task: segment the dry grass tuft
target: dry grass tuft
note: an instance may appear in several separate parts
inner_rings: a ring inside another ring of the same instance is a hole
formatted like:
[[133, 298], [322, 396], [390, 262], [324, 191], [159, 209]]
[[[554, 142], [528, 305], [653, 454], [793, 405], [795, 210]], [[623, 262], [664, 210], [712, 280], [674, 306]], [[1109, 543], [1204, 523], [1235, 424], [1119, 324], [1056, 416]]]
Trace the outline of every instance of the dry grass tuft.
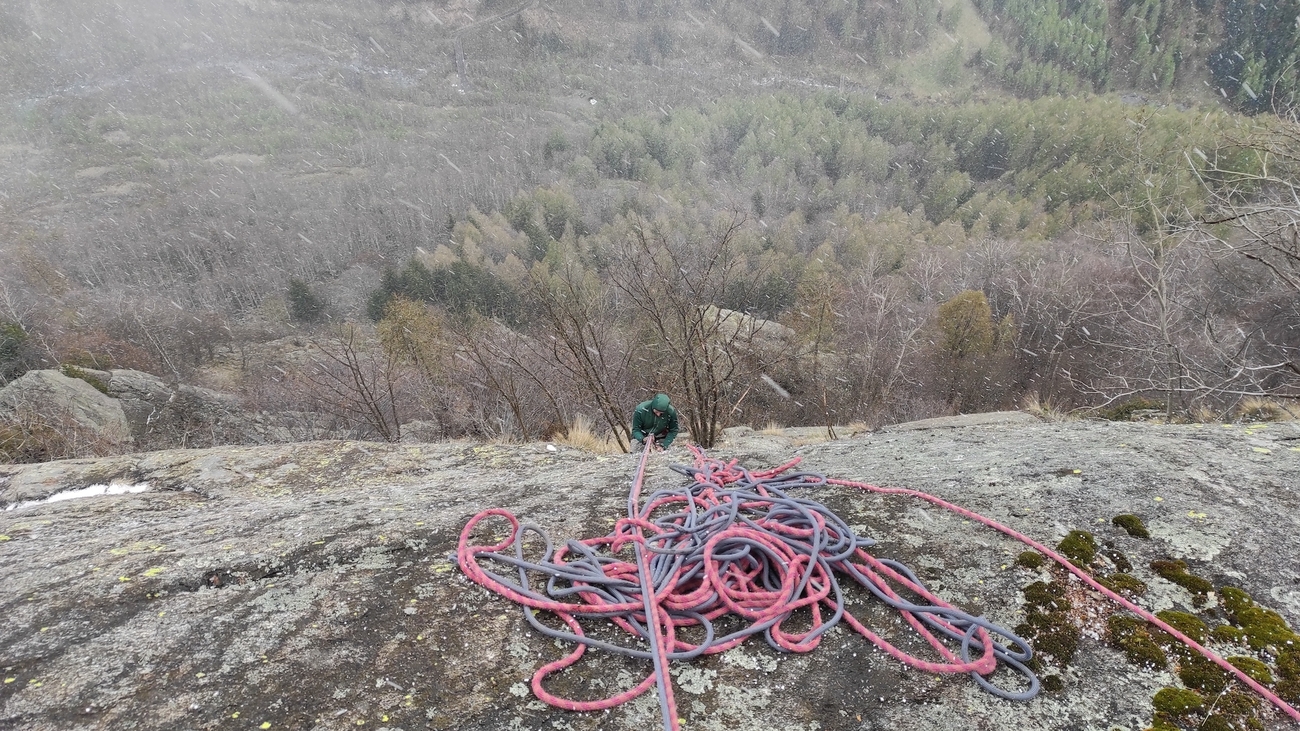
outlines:
[[764, 426], [758, 433], [769, 436], [784, 436], [785, 432], [785, 428], [773, 421]]
[[1297, 414], [1294, 410], [1274, 400], [1257, 397], [1249, 397], [1242, 400], [1238, 406], [1236, 412], [1237, 419], [1244, 422], [1269, 422], [1290, 421], [1297, 418]]
[[616, 441], [607, 435], [599, 435], [594, 432], [592, 423], [586, 416], [578, 414], [569, 425], [565, 434], [556, 436], [554, 443], [589, 452], [600, 454], [610, 454], [623, 452]]
[[1021, 403], [1021, 410], [1042, 419], [1055, 422], [1065, 420], [1069, 413], [1050, 399], [1043, 400], [1036, 394], [1031, 393], [1024, 396]]

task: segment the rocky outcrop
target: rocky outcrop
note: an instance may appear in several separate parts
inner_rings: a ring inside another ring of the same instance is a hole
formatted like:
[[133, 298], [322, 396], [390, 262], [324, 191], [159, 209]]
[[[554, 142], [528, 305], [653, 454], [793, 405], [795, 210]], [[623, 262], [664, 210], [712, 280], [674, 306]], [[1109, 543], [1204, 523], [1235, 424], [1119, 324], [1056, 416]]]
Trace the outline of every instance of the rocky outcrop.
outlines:
[[85, 378], [71, 377], [57, 370], [32, 370], [6, 385], [0, 392], [0, 421], [10, 424], [12, 428], [56, 433], [60, 439], [96, 444], [109, 448], [132, 446], [132, 436], [128, 419], [120, 402], [100, 389], [105, 387], [103, 381], [87, 374]]
[[[171, 451], [0, 468], [0, 729], [73, 729], [525, 729], [643, 730], [661, 728], [654, 691], [607, 713], [574, 713], [534, 700], [527, 682], [535, 669], [565, 652], [532, 631], [516, 606], [467, 581], [450, 558], [467, 518], [487, 508], [506, 508], [560, 540], [605, 535], [624, 512], [635, 459], [539, 444], [313, 442], [300, 444]], [[800, 467], [842, 478], [919, 489], [977, 511], [1051, 546], [1076, 529], [1091, 531], [1113, 565], [1122, 553], [1148, 589], [1137, 601], [1151, 610], [1178, 609], [1223, 625], [1229, 616], [1213, 594], [1202, 598], [1150, 569], [1153, 559], [1177, 559], [1216, 586], [1236, 585], [1294, 627], [1300, 623], [1300, 428], [1290, 424], [1181, 426], [1098, 422], [1045, 423], [1003, 417], [977, 424], [952, 423], [817, 441], [818, 435], [731, 430], [714, 454], [760, 469], [802, 456]], [[1106, 617], [1116, 609], [1055, 569], [1017, 566], [1022, 543], [914, 498], [830, 486], [800, 496], [824, 502], [858, 532], [879, 541], [871, 553], [909, 565], [945, 599], [1011, 628], [1029, 621], [1022, 589], [1036, 581], [1063, 580], [1076, 603], [1079, 651], [1065, 669], [1046, 668], [1063, 686], [1024, 703], [995, 699], [964, 676], [939, 677], [908, 669], [852, 633], [836, 628], [812, 654], [784, 654], [755, 639], [725, 653], [673, 665], [676, 703], [686, 727], [700, 731], [794, 729], [832, 731], [1141, 729], [1152, 725], [1152, 696], [1162, 687], [1180, 685], [1173, 666], [1135, 666], [1107, 641]], [[592, 654], [547, 686], [571, 697], [602, 697], [645, 676], [649, 664]], [[868, 594], [852, 593], [848, 608], [868, 625], [920, 653], [894, 618]], [[681, 484], [669, 465], [690, 455], [676, 448], [650, 459], [646, 490]], [[117, 482], [119, 493], [43, 503], [71, 489]], [[1264, 729], [1295, 729], [1281, 714], [1260, 703], [1251, 712]], [[1135, 538], [1110, 520], [1123, 513], [1140, 516], [1151, 538]], [[1213, 639], [1214, 650], [1271, 661], [1268, 651]]]
[[152, 374], [134, 370], [117, 369], [95, 374], [105, 381], [109, 395], [119, 400], [128, 420], [135, 443], [145, 449], [158, 449], [196, 445], [238, 444], [262, 441], [235, 397], [208, 389], [177, 383], [169, 383]]
[[63, 370], [32, 370], [0, 391], [0, 419], [27, 434], [29, 439], [57, 442], [43, 451], [32, 452], [28, 457], [41, 459], [180, 447], [288, 441], [288, 431], [245, 414], [235, 397], [208, 389], [171, 382], [149, 373], [127, 369], [101, 370], [67, 367]]

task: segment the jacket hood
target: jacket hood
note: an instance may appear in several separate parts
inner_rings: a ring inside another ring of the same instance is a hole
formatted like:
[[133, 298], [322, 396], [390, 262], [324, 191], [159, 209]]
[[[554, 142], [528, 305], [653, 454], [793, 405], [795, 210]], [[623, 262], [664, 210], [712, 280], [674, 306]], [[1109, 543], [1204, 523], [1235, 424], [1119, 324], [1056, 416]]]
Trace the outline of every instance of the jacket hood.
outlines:
[[666, 412], [670, 406], [670, 399], [665, 393], [659, 393], [651, 400], [650, 405], [652, 410], [662, 411]]

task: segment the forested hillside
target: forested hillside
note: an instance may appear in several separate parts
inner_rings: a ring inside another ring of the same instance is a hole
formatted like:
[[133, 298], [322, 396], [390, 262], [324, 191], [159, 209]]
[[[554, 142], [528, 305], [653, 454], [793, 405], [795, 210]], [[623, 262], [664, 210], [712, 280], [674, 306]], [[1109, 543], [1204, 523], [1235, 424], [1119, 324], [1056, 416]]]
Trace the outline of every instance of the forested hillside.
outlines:
[[[514, 439], [556, 435], [582, 422], [624, 444], [630, 408], [657, 389], [672, 393], [700, 443], [729, 424], [877, 424], [945, 413], [1023, 406], [1124, 415], [1140, 409], [1174, 418], [1282, 415], [1300, 392], [1300, 244], [1297, 240], [1296, 0], [1275, 5], [905, 0], [896, 3], [646, 2], [140, 2], [128, 8], [65, 0], [0, 6], [0, 378], [10, 382], [31, 368], [138, 369], [232, 393], [294, 438], [488, 435]], [[41, 414], [17, 413], [3, 430], [0, 460], [41, 459], [98, 447], [61, 439]]]
[[1193, 90], [1202, 85], [1222, 96], [1233, 108], [1250, 114], [1273, 111], [1288, 114], [1300, 102], [1296, 53], [1300, 45], [1300, 4], [1294, 0], [1272, 3], [1143, 0], [1136, 2], [1005, 0], [978, 0], [980, 11], [996, 30], [1000, 39], [981, 51], [978, 61], [989, 78], [1020, 94], [1031, 95], [1129, 89], [1164, 92], [1178, 89]]

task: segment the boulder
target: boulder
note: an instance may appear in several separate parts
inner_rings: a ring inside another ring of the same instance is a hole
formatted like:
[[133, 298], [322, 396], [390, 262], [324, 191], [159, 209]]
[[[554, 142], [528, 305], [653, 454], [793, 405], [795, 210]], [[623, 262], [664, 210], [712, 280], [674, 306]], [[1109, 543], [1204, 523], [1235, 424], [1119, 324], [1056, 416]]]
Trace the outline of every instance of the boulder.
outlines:
[[[91, 372], [76, 371], [86, 377], [70, 377], [57, 370], [32, 370], [0, 389], [0, 417], [12, 426], [30, 431], [40, 425], [49, 437], [68, 441], [65, 446], [75, 451], [77, 443], [87, 446], [86, 454], [109, 451], [113, 448], [130, 446], [133, 442], [127, 417], [120, 402], [95, 387], [104, 383]], [[53, 449], [57, 453], [64, 453], [65, 449]]]
[[237, 444], [262, 441], [255, 426], [243, 412], [237, 398], [213, 390], [177, 383], [169, 383], [157, 376], [146, 372], [124, 369], [105, 372], [107, 393], [119, 401], [135, 441], [143, 449], [157, 449], [188, 446], [212, 446], [222, 444]]
[[401, 443], [423, 443], [436, 442], [446, 437], [440, 425], [436, 420], [415, 420], [401, 425]]
[[883, 431], [900, 431], [957, 428], [973, 426], [1007, 424], [1024, 424], [1036, 422], [1038, 418], [1025, 412], [1015, 411], [998, 411], [935, 417], [886, 426]]

